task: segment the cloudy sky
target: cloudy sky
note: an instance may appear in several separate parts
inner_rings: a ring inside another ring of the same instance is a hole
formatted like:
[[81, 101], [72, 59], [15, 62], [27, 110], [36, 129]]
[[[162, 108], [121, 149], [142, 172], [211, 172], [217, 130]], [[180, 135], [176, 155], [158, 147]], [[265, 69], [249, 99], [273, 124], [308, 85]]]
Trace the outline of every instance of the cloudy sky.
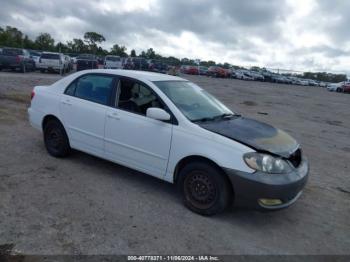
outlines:
[[129, 51], [134, 48], [138, 52], [152, 47], [163, 55], [197, 58], [248, 66], [252, 65], [299, 70], [345, 72], [350, 74], [350, 1], [342, 0], [183, 0], [98, 0], [93, 1], [83, 0], [63, 0], [57, 1], [35, 0], [0, 0], [0, 26], [14, 25], [32, 38], [41, 32], [49, 32], [56, 40], [65, 41], [74, 38], [82, 38], [85, 31], [95, 31], [103, 34], [107, 40], [102, 46], [109, 48], [115, 43], [127, 46]]

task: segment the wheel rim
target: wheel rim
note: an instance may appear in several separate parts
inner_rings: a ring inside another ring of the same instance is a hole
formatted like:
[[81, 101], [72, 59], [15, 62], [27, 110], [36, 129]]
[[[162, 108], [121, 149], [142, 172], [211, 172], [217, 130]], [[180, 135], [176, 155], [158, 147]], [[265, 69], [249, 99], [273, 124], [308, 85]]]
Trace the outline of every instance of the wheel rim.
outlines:
[[186, 197], [190, 202], [193, 205], [197, 208], [204, 209], [210, 208], [215, 202], [217, 197], [217, 191], [214, 183], [210, 177], [205, 173], [201, 171], [194, 171], [186, 176], [185, 182], [185, 186], [184, 190], [185, 190]]
[[63, 137], [60, 131], [56, 130], [50, 130], [47, 135], [47, 139], [46, 139], [48, 147], [51, 149], [56, 150], [58, 150], [62, 144], [63, 140]]

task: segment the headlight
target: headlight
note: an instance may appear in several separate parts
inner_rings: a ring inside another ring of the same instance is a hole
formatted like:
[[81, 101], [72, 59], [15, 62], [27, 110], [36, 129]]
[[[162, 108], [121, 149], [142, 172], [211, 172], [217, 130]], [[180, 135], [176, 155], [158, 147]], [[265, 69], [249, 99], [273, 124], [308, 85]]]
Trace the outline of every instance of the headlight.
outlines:
[[291, 167], [288, 163], [288, 162], [280, 158], [276, 157], [267, 154], [252, 152], [244, 155], [244, 160], [249, 167], [255, 170], [262, 171], [267, 173], [276, 174], [287, 173], [291, 171]]

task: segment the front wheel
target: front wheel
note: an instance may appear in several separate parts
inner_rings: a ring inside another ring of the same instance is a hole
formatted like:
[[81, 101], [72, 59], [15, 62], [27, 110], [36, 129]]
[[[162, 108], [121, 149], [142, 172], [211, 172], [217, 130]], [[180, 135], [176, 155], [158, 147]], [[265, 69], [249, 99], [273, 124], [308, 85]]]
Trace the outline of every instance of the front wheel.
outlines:
[[45, 125], [44, 130], [44, 140], [45, 146], [49, 154], [55, 157], [63, 157], [67, 156], [70, 152], [71, 150], [68, 137], [62, 124], [57, 120], [49, 120], [49, 122]]
[[217, 167], [205, 162], [196, 162], [186, 165], [180, 172], [180, 179], [179, 184], [183, 197], [184, 204], [191, 210], [202, 215], [213, 215], [222, 212], [228, 207], [232, 200], [232, 190], [227, 179]]
[[22, 64], [21, 68], [21, 72], [24, 73], [26, 73], [26, 65], [24, 64]]

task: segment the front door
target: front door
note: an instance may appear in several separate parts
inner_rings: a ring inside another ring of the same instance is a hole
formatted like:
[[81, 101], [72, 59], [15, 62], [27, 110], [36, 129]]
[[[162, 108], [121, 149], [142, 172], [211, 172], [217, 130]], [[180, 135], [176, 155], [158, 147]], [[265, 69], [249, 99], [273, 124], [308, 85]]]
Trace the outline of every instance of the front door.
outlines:
[[142, 83], [133, 80], [121, 78], [118, 85], [116, 108], [109, 108], [106, 113], [105, 140], [105, 149], [106, 157], [109, 159], [127, 166], [157, 177], [163, 178], [166, 172], [170, 148], [172, 133], [172, 123], [160, 121], [146, 117], [146, 110], [150, 107], [163, 107], [162, 103], [151, 89]]

